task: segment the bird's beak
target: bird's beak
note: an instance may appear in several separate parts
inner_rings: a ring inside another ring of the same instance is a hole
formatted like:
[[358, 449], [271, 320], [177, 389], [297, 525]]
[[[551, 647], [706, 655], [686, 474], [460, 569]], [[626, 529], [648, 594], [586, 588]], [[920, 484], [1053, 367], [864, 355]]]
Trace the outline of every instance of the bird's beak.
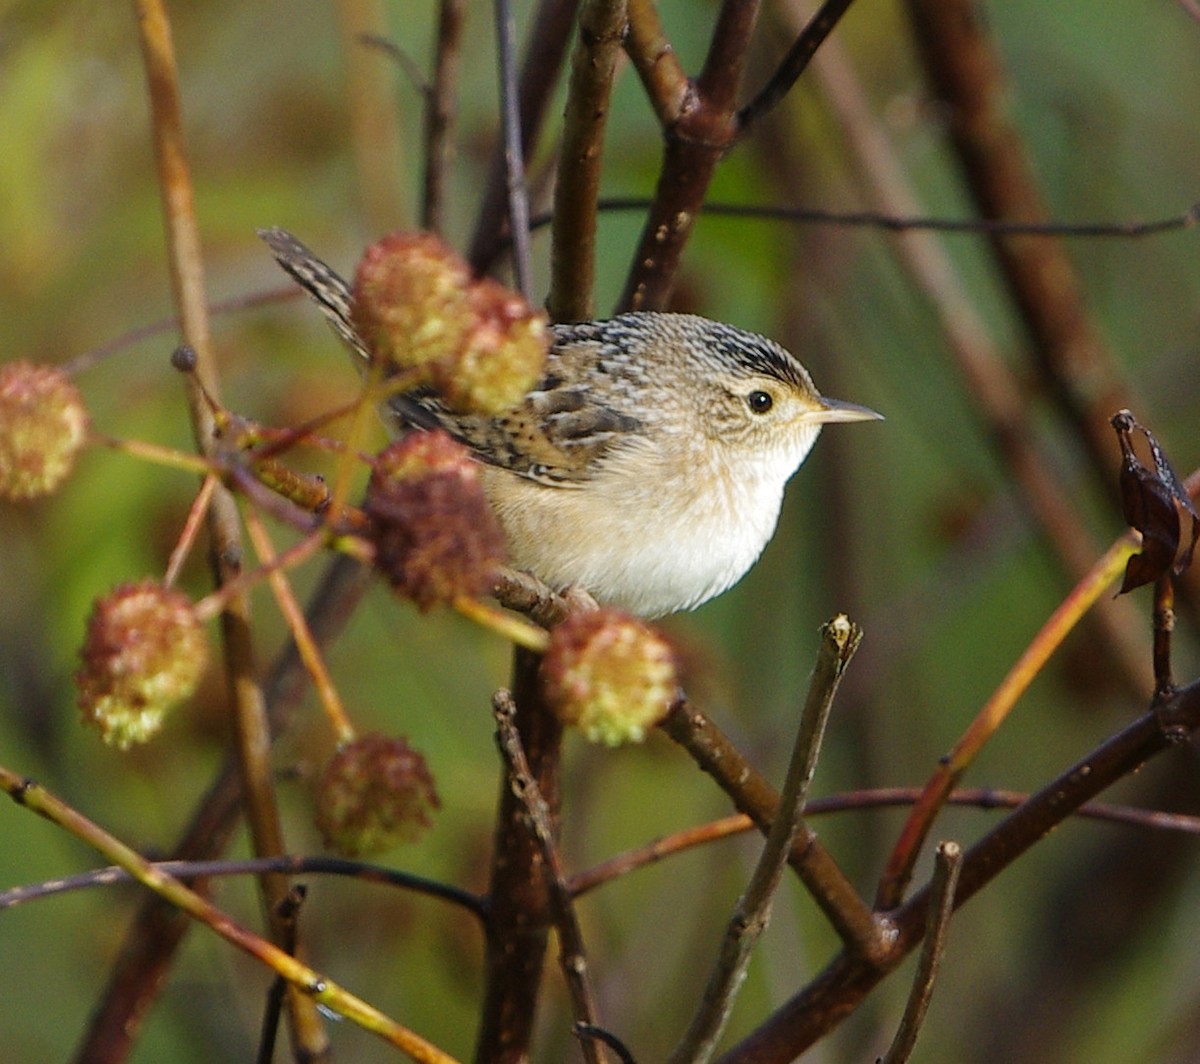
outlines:
[[813, 419], [822, 423], [863, 421], [868, 420], [884, 420], [883, 415], [869, 408], [853, 403], [820, 396], [818, 400], [818, 408], [813, 414]]

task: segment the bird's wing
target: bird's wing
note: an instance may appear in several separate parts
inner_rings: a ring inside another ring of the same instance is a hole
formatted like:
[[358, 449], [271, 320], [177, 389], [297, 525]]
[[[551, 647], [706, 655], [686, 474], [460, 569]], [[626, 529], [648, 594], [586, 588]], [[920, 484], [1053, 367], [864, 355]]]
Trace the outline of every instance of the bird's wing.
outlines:
[[[391, 398], [387, 405], [397, 428], [414, 427], [427, 430], [441, 427], [470, 448], [480, 460], [550, 486], [573, 487], [587, 482], [607, 455], [643, 428], [641, 420], [595, 401], [595, 376], [604, 348], [603, 327], [594, 323], [553, 326], [554, 341], [542, 380], [519, 406], [497, 417], [451, 412], [432, 389], [425, 387]], [[278, 227], [258, 230], [282, 268], [313, 298], [335, 332], [365, 363], [371, 356], [353, 326], [350, 314], [352, 294], [347, 282], [290, 233]]]

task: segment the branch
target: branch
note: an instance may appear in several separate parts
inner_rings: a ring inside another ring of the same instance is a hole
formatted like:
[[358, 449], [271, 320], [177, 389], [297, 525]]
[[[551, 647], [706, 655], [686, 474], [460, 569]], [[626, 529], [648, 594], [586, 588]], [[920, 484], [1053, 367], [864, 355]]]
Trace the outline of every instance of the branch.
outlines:
[[295, 957], [243, 928], [199, 894], [167, 874], [35, 782], [0, 766], [0, 785], [14, 801], [62, 827], [126, 870], [134, 879], [189, 916], [207, 925], [215, 933], [275, 971], [314, 1004], [318, 1003], [355, 1022], [405, 1052], [412, 1059], [423, 1064], [456, 1064], [451, 1057], [317, 972], [300, 963]]
[[454, 154], [453, 130], [456, 113], [456, 97], [463, 29], [468, 0], [441, 0], [436, 42], [434, 75], [427, 98], [424, 122], [425, 158], [420, 227], [442, 235], [444, 227], [444, 205], [447, 179]]
[[783, 99], [804, 71], [820, 46], [849, 7], [852, 0], [827, 0], [805, 26], [771, 78], [755, 98], [738, 112], [739, 135], [744, 136], [748, 129]]
[[[529, 823], [524, 804], [513, 791], [506, 772], [502, 774], [488, 897], [490, 916], [487, 932], [484, 994], [475, 1060], [511, 1064], [527, 1061], [535, 1022], [540, 982], [551, 917], [550, 891], [544, 869], [543, 849]], [[562, 727], [553, 713], [542, 704], [538, 679], [540, 656], [516, 647], [513, 660], [515, 723], [530, 771], [547, 808], [552, 837], [557, 830], [560, 793]]]
[[[684, 699], [673, 706], [660, 726], [664, 732], [687, 751], [701, 770], [709, 774], [731, 799], [735, 807], [750, 817], [761, 832], [766, 833], [777, 816], [780, 798], [734, 745], [706, 716]], [[851, 951], [872, 955], [883, 949], [887, 928], [869, 909], [811, 829], [802, 824], [791, 847], [789, 863], [843, 941]]]
[[533, 303], [528, 191], [525, 178], [525, 158], [519, 109], [519, 92], [515, 58], [516, 44], [515, 18], [508, 0], [494, 0], [500, 90], [501, 124], [507, 195], [508, 228], [512, 249], [512, 261], [517, 288], [528, 302]]
[[[185, 377], [193, 435], [200, 453], [211, 457], [214, 446], [214, 421], [205, 393], [219, 402], [218, 380], [207, 315], [202, 254], [183, 136], [177, 73], [169, 20], [162, 0], [135, 0], [139, 37], [146, 73], [173, 292], [184, 340], [196, 353], [196, 375]], [[226, 676], [234, 712], [235, 746], [254, 847], [259, 856], [285, 852], [270, 764], [270, 736], [254, 653], [249, 602], [243, 594], [232, 597], [220, 618]], [[218, 587], [237, 577], [242, 548], [236, 505], [229, 491], [216, 489], [208, 511], [213, 575]], [[289, 1015], [296, 1049], [318, 1057], [327, 1050], [327, 1039], [313, 1002], [295, 993], [289, 995]], [[289, 931], [277, 915], [277, 905], [287, 894], [288, 884], [285, 878], [268, 873], [259, 880], [260, 896], [273, 940], [283, 942]], [[131, 1023], [117, 1031], [104, 1052], [118, 1055], [128, 1051], [137, 1028]]]
[[615, 70], [626, 28], [626, 8], [623, 0], [587, 0], [580, 11], [580, 33], [572, 61], [555, 193], [551, 257], [551, 285], [547, 304], [552, 321], [579, 321], [594, 318], [595, 239], [602, 150]]
[[[560, 944], [560, 964], [573, 1006], [575, 1023], [589, 1029], [598, 1028], [597, 1007], [588, 975], [588, 965], [581, 931], [574, 912], [572, 895], [567, 882], [556, 842], [552, 815], [530, 770], [515, 723], [516, 707], [509, 692], [501, 690], [493, 696], [493, 708], [497, 726], [497, 741], [509, 775], [511, 788], [525, 806], [534, 833], [541, 848], [541, 855]], [[581, 1042], [585, 1059], [591, 1064], [602, 1064], [604, 1055], [597, 1040], [585, 1037]]]
[[[1192, 736], [1200, 725], [1200, 682], [1182, 690], [1165, 705], [1147, 713], [1050, 782], [968, 850], [964, 858], [954, 902], [956, 910], [1084, 804], [1122, 778], [1140, 769], [1146, 761]], [[795, 1058], [849, 1015], [866, 995], [920, 942], [928, 917], [930, 891], [926, 887], [892, 915], [895, 938], [886, 957], [873, 960], [843, 951], [809, 984], [742, 1041], [721, 1056], [719, 1064], [782, 1064]]]
[[622, 310], [663, 310], [667, 304], [682, 254], [720, 158], [733, 143], [736, 135], [734, 103], [759, 5], [757, 0], [724, 0], [702, 72], [695, 85], [686, 84], [649, 0], [640, 0], [629, 7], [631, 55], [663, 126], [665, 148], [657, 188], [619, 305]]
[[948, 795], [982, 748], [996, 732], [1018, 700], [1070, 632], [1100, 596], [1120, 575], [1128, 559], [1138, 549], [1134, 533], [1125, 533], [1097, 562], [1086, 578], [1072, 590], [1041, 628], [949, 753], [942, 758], [905, 823], [889, 858], [877, 892], [876, 907], [883, 910], [895, 907], [901, 900], [924, 841]]
[[949, 920], [953, 911], [954, 895], [962, 860], [962, 851], [956, 842], [948, 841], [940, 844], [936, 851], [934, 872], [930, 887], [931, 902], [923, 946], [910, 995], [899, 1027], [891, 1045], [881, 1064], [904, 1064], [911, 1056], [918, 1032], [926, 1014], [944, 949]]
[[822, 638], [776, 816], [768, 832], [765, 845], [745, 891], [736, 906], [721, 943], [718, 960], [690, 1026], [670, 1059], [672, 1064], [707, 1063], [727, 1023], [737, 991], [744, 980], [751, 954], [770, 917], [771, 905], [796, 836], [801, 828], [801, 819], [832, 703], [840, 680], [861, 639], [861, 630], [841, 614], [822, 627]]
[[[578, 0], [541, 0], [532, 17], [532, 29], [519, 80], [518, 101], [520, 140], [525, 153], [524, 164], [528, 165], [531, 154], [537, 145], [547, 109], [561, 70], [574, 21]], [[467, 258], [476, 274], [483, 274], [491, 269], [506, 240], [506, 163], [502, 145], [496, 153], [489, 171], [475, 228]]]
[[[101, 998], [92, 1015], [76, 1059], [93, 1064], [124, 1060], [138, 1023], [165, 982], [167, 971], [190, 922], [155, 896], [141, 903], [127, 933]], [[242, 813], [240, 780], [234, 759], [229, 755], [195, 808], [183, 836], [171, 852], [179, 859], [198, 859], [216, 856], [226, 848]], [[342, 630], [369, 583], [369, 571], [346, 557], [338, 557], [328, 566], [305, 614], [319, 647], [328, 645]], [[264, 686], [273, 733], [285, 730], [295, 710], [308, 692], [307, 677], [294, 642], [281, 651]]]

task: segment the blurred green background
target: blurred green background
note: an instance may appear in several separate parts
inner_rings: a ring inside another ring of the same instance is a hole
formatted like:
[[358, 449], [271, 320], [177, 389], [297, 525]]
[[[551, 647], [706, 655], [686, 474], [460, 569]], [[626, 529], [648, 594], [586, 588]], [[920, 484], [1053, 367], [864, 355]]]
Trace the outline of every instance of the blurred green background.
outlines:
[[[829, 429], [790, 488], [779, 533], [749, 577], [715, 603], [665, 624], [691, 661], [690, 689], [771, 779], [781, 779], [820, 623], [841, 609], [863, 624], [867, 639], [834, 711], [815, 792], [921, 783], [1072, 583], [1039, 532], [949, 356], [935, 317], [879, 231], [703, 217], [686, 256], [677, 305], [778, 337], [799, 353], [823, 391], [884, 411], [884, 425]], [[350, 4], [221, 1], [172, 5], [189, 152], [213, 302], [285, 286], [254, 228], [282, 224], [345, 272], [369, 239], [415, 219], [421, 138], [420, 95], [387, 54], [349, 41]], [[1012, 869], [954, 919], [944, 971], [916, 1057], [921, 1061], [1180, 1061], [1200, 1058], [1200, 885], [1194, 845], [1165, 835], [1072, 821]], [[62, 362], [172, 313], [145, 91], [132, 10], [122, 4], [0, 2], [0, 358]], [[161, 573], [196, 485], [190, 477], [94, 450], [58, 496], [31, 506], [0, 503], [0, 763], [36, 778], [144, 852], [168, 850], [221, 757], [227, 731], [218, 677], [148, 750], [118, 754], [79, 726], [70, 680], [91, 600], [120, 581]], [[1200, 25], [1175, 4], [1014, 0], [986, 8], [1011, 78], [1011, 107], [1054, 218], [1065, 221], [1149, 219], [1179, 213], [1200, 197]], [[433, 832], [385, 859], [405, 869], [484, 889], [498, 776], [487, 696], [507, 679], [507, 647], [454, 616], [417, 612], [375, 587], [329, 660], [359, 726], [406, 735], [428, 757], [444, 804]], [[689, 1015], [758, 845], [744, 838], [671, 859], [591, 894], [580, 908], [604, 1021], [647, 1063], [664, 1058]], [[480, 986], [481, 933], [439, 903], [348, 880], [312, 877], [303, 921], [314, 965], [462, 1059], [471, 1055]], [[1200, 236], [1189, 230], [1152, 239], [1072, 241], [1070, 249], [1096, 322], [1150, 424], [1185, 475], [1200, 463]], [[65, 1061], [77, 1043], [137, 896], [131, 888], [103, 888], [0, 911], [0, 1061]], [[1149, 694], [1148, 591], [1123, 616], [1146, 649], [1146, 677], [1130, 692], [1088, 625], [1073, 634], [965, 782], [1032, 790], [1145, 708]], [[725, 800], [664, 737], [618, 753], [591, 748], [569, 735], [563, 847], [572, 869], [727, 811]], [[311, 305], [297, 301], [219, 314], [213, 323], [227, 405], [273, 425], [292, 425], [354, 394], [355, 374]], [[862, 82], [871, 112], [928, 213], [960, 218], [970, 212], [897, 4], [859, 0], [833, 37]], [[722, 165], [711, 199], [855, 209], [865, 202], [842, 128], [810, 71], [777, 114]], [[195, 931], [145, 1028], [135, 1061], [250, 1060], [269, 977], [206, 931]], [[1024, 389], [1031, 426], [1100, 553], [1122, 528], [1113, 499], [1097, 491], [1081, 450], [1042, 392], [981, 237], [943, 239], [961, 281]], [[124, 347], [78, 380], [100, 431], [188, 448], [189, 433], [170, 329]], [[469, 240], [496, 134], [496, 79], [490, 4], [470, 10], [447, 233], [461, 248]], [[741, 1034], [821, 969], [836, 943], [805, 894], [787, 878], [732, 1023]], [[606, 146], [605, 195], [650, 194], [662, 142], [636, 77], [623, 69]], [[95, 855], [44, 822], [12, 807], [0, 811], [0, 889], [94, 867]], [[332, 742], [311, 703], [278, 752], [290, 850], [318, 851], [305, 780]], [[816, 826], [868, 898], [903, 812], [841, 814]], [[871, 1060], [885, 1048], [902, 1009], [910, 963], [810, 1058], [833, 1062]], [[1112, 798], [1198, 812], [1194, 753], [1186, 747], [1161, 758]], [[623, 212], [602, 219], [597, 306], [610, 308], [621, 288], [642, 218]], [[433, 41], [434, 5], [407, 0], [384, 7], [381, 29], [426, 70]], [[667, 32], [689, 71], [699, 68], [716, 5], [672, 0], [661, 5]], [[551, 962], [538, 1060], [570, 1060], [569, 1014]], [[790, 40], [785, 8], [765, 12], [748, 83], [759, 86]], [[395, 1056], [347, 1022], [332, 1027], [342, 1060], [392, 1060]], [[999, 814], [951, 810], [937, 834], [971, 842]], [[376, 100], [397, 122], [355, 135], [351, 92]], [[284, 633], [265, 588], [257, 596], [264, 667]], [[252, 886], [228, 881], [218, 901], [257, 927]], [[1194, 618], [1183, 618], [1176, 644], [1179, 677], [1195, 677]], [[205, 566], [194, 560], [184, 584], [203, 594]], [[545, 234], [534, 241], [544, 293]], [[294, 575], [301, 590], [314, 583], [313, 565]]]

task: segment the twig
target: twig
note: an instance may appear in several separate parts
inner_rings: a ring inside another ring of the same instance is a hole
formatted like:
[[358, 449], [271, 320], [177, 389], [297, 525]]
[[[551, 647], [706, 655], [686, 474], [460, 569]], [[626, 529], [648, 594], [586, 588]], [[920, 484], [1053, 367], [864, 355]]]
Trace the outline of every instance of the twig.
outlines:
[[[509, 692], [500, 689], [493, 697], [494, 716], [497, 724], [497, 742], [506, 766], [511, 788], [525, 807], [534, 833], [541, 850], [544, 873], [549, 889], [553, 917], [560, 941], [560, 964], [572, 1003], [576, 1022], [592, 1028], [597, 1026], [597, 1007], [588, 975], [588, 965], [581, 932], [574, 912], [572, 895], [568, 886], [555, 838], [555, 830], [551, 813], [530, 770], [515, 722], [517, 709]], [[590, 1064], [602, 1064], [604, 1057], [597, 1041], [589, 1038], [582, 1041], [583, 1054]]]
[[751, 126], [773, 108], [784, 98], [807, 67], [816, 52], [850, 5], [853, 0], [825, 0], [821, 7], [807, 23], [768, 82], [754, 99], [738, 112], [739, 137], [744, 135]]
[[[286, 855], [273, 858], [194, 861], [172, 860], [153, 862], [163, 871], [179, 879], [215, 878], [275, 871], [295, 875], [339, 875], [403, 889], [458, 905], [482, 922], [488, 917], [485, 901], [477, 895], [454, 886], [392, 868], [331, 856]], [[627, 874], [688, 849], [756, 829], [753, 821], [745, 814], [736, 814], [672, 833], [570, 876], [567, 884], [576, 898]], [[1076, 810], [1077, 817], [1150, 830], [1200, 835], [1200, 816], [1102, 803], [1089, 803]], [[0, 911], [73, 891], [128, 882], [133, 878], [117, 866], [111, 866], [0, 891]], [[846, 792], [809, 800], [805, 810], [808, 817], [914, 804], [921, 792], [917, 787], [895, 787]], [[1029, 793], [987, 788], [960, 788], [950, 795], [946, 804], [983, 810], [1014, 809], [1029, 799]]]
[[[286, 999], [287, 981], [277, 975], [268, 990], [267, 1001], [261, 1026], [260, 1041], [256, 1064], [272, 1064], [281, 1012]], [[296, 946], [299, 911], [308, 892], [304, 884], [294, 884], [278, 907], [278, 919], [289, 932], [281, 946], [287, 953], [294, 953]]]
[[[1140, 769], [1149, 759], [1171, 748], [1200, 728], [1200, 682], [1180, 690], [1166, 705], [1146, 713], [1047, 784], [965, 853], [953, 904], [959, 908], [1080, 807], [1120, 779]], [[811, 982], [742, 1041], [721, 1056], [719, 1064], [743, 1064], [793, 1060], [855, 1009], [858, 1003], [918, 945], [927, 922], [930, 894], [927, 888], [914, 894], [893, 916], [894, 937], [888, 954], [872, 959], [843, 951]]]
[[420, 223], [422, 228], [439, 234], [443, 231], [446, 184], [454, 154], [453, 130], [456, 114], [456, 97], [463, 31], [466, 11], [466, 0], [440, 0], [433, 80], [426, 98], [425, 121], [425, 160]]
[[[755, 823], [745, 814], [736, 814], [657, 838], [648, 844], [625, 852], [573, 875], [570, 880], [571, 891], [577, 897], [625, 875], [688, 849], [710, 843], [755, 829]], [[1145, 829], [1200, 835], [1200, 817], [1105, 803], [1089, 803], [1075, 812], [1078, 817]], [[809, 800], [804, 813], [810, 818], [832, 814], [911, 805], [919, 798], [922, 789], [913, 787], [894, 787], [845, 792]], [[987, 788], [960, 788], [949, 794], [946, 804], [983, 810], [1013, 809], [1029, 799], [1029, 793]], [[0, 908], [4, 907], [5, 894], [0, 892]]]
[[841, 614], [822, 627], [822, 637], [777, 811], [749, 884], [736, 906], [722, 941], [718, 958], [700, 1004], [678, 1047], [670, 1057], [671, 1064], [688, 1064], [708, 1062], [727, 1023], [737, 991], [743, 982], [753, 949], [769, 921], [772, 902], [787, 859], [798, 831], [828, 718], [838, 684], [861, 639], [861, 630]]
[[[139, 1020], [166, 981], [166, 973], [185, 932], [192, 923], [156, 896], [147, 898], [136, 911], [76, 1059], [94, 1064], [124, 1060]], [[242, 814], [241, 792], [236, 765], [230, 754], [193, 811], [186, 830], [172, 852], [179, 858], [194, 859], [215, 856], [225, 848]], [[335, 557], [323, 575], [306, 614], [319, 645], [326, 646], [341, 632], [369, 583], [369, 571], [346, 556]], [[307, 678], [293, 643], [288, 645], [277, 659], [264, 686], [273, 732], [282, 731], [308, 688]], [[193, 883], [194, 888], [202, 891], [204, 885]]]
[[[779, 797], [734, 745], [707, 717], [686, 700], [679, 700], [659, 726], [692, 757], [700, 769], [710, 775], [740, 811], [748, 815], [765, 835], [777, 815]], [[866, 905], [812, 830], [803, 824], [792, 846], [789, 863], [844, 943], [853, 951], [872, 955], [885, 948], [886, 922], [878, 919]]]
[[[395, 869], [337, 857], [285, 855], [281, 857], [199, 861], [172, 860], [153, 862], [155, 868], [179, 880], [203, 879], [275, 872], [297, 875], [338, 875], [395, 887], [448, 902], [465, 910], [481, 922], [486, 921], [487, 911], [484, 901], [477, 895], [454, 886]], [[70, 891], [129, 882], [134, 878], [119, 866], [112, 866], [36, 884], [11, 888], [0, 893], [0, 910]]]
[[525, 164], [519, 108], [518, 83], [516, 64], [516, 38], [515, 19], [508, 0], [494, 0], [498, 56], [503, 146], [508, 196], [508, 227], [513, 250], [512, 259], [516, 287], [529, 302], [533, 302], [528, 193], [525, 180]]
[[945, 799], [979, 752], [995, 733], [1024, 692], [1065, 638], [1101, 594], [1123, 571], [1126, 561], [1137, 550], [1137, 537], [1131, 532], [1118, 539], [1095, 565], [1087, 577], [1072, 590], [1037, 633], [949, 753], [942, 758], [905, 823], [889, 858], [877, 891], [876, 908], [883, 910], [892, 909], [900, 902], [923, 844]]
[[[686, 81], [661, 28], [652, 0], [630, 3], [629, 51], [663, 128], [665, 150], [655, 194], [619, 305], [621, 309], [665, 309], [682, 255], [718, 163], [737, 140], [739, 128], [736, 97], [758, 8], [757, 0], [725, 0], [719, 14], [703, 69], [693, 84]], [[821, 27], [826, 32], [833, 26], [831, 21]], [[831, 3], [829, 15], [836, 16]]]
[[905, 1064], [909, 1060], [931, 999], [940, 961], [944, 951], [947, 930], [954, 903], [954, 894], [962, 861], [962, 850], [956, 842], [946, 840], [936, 849], [934, 870], [930, 886], [930, 903], [927, 924], [917, 970], [901, 1022], [891, 1045], [881, 1064]]
[[[139, 38], [148, 84], [152, 124], [173, 292], [184, 340], [196, 353], [196, 373], [185, 378], [193, 435], [200, 453], [211, 457], [214, 447], [214, 419], [207, 397], [219, 403], [218, 378], [208, 323], [202, 254], [183, 136], [177, 73], [169, 19], [162, 0], [135, 0]], [[269, 731], [254, 653], [249, 602], [244, 595], [231, 598], [221, 618], [225, 668], [233, 706], [235, 738], [243, 795], [256, 854], [273, 855], [285, 852], [272, 780]], [[219, 587], [238, 575], [242, 546], [236, 506], [228, 490], [215, 490], [208, 514], [214, 578]], [[325, 1052], [328, 1043], [314, 1002], [298, 994], [289, 994], [289, 1015], [296, 1049], [316, 1057]], [[286, 879], [267, 873], [259, 881], [261, 899], [274, 940], [279, 941], [285, 930], [273, 920], [276, 905], [288, 891]], [[115, 1046], [130, 1044], [138, 1024], [130, 1023], [115, 1036]], [[130, 1015], [138, 1014], [130, 999]]]
[[1154, 698], [1156, 702], [1169, 700], [1176, 690], [1176, 686], [1171, 661], [1172, 634], [1175, 626], [1175, 594], [1173, 577], [1169, 572], [1155, 581], [1152, 619], [1153, 639], [1153, 661], [1155, 681]]
[[579, 15], [580, 32], [572, 60], [564, 118], [564, 126], [555, 193], [551, 257], [551, 283], [547, 305], [552, 321], [580, 321], [594, 317], [595, 238], [603, 140], [609, 110], [613, 81], [627, 22], [625, 0], [585, 0]]
[[289, 631], [312, 682], [339, 744], [353, 741], [356, 732], [309, 628], [283, 569], [277, 565], [277, 555], [268, 533], [259, 516], [251, 510], [246, 513], [247, 530], [261, 563], [269, 567], [268, 580], [280, 611], [287, 623]]
[[[560, 74], [573, 27], [579, 0], [541, 0], [530, 17], [531, 33], [522, 65], [518, 98], [521, 134], [526, 166], [538, 142], [549, 104]], [[507, 193], [506, 166], [502, 142], [490, 166], [468, 255], [472, 268], [478, 273], [488, 272], [504, 248], [507, 235], [505, 226]]]
[[[1194, 204], [1180, 213], [1147, 221], [1025, 222], [1005, 219], [951, 218], [917, 215], [910, 210], [866, 210], [848, 211], [766, 204], [741, 204], [708, 200], [700, 210], [704, 215], [776, 222], [832, 226], [842, 228], [871, 228], [891, 232], [925, 231], [966, 235], [1051, 236], [1077, 239], [1144, 239], [1195, 228], [1200, 222], [1200, 204]], [[601, 197], [596, 205], [600, 214], [648, 210], [654, 202], [650, 197]], [[535, 231], [551, 223], [552, 215], [543, 213], [531, 217], [531, 228]]]
[[630, 5], [630, 54], [663, 126], [664, 152], [653, 204], [648, 214], [619, 304], [620, 310], [662, 310], [666, 307], [683, 253], [717, 165], [736, 137], [735, 99], [759, 5], [758, 0], [723, 0], [702, 72], [694, 82], [680, 81], [681, 72], [663, 33], [653, 3], [647, 0]]
[[613, 1050], [622, 1064], [637, 1064], [631, 1052], [613, 1033], [595, 1025], [576, 1023], [572, 1029], [572, 1033], [582, 1040], [598, 1040]]
[[[715, 821], [679, 831], [655, 840], [646, 845], [620, 854], [588, 869], [570, 876], [569, 884], [573, 896], [578, 897], [628, 873], [647, 866], [679, 852], [748, 831], [756, 826], [746, 814], [735, 814]], [[0, 894], [0, 908], [3, 908], [3, 894]]]
[[[553, 903], [549, 883], [543, 871], [542, 849], [530, 826], [523, 802], [505, 782], [500, 793], [488, 896], [490, 915], [487, 931], [484, 990], [475, 1060], [514, 1062], [528, 1060]], [[547, 807], [554, 833], [560, 801], [562, 725], [542, 701], [538, 676], [540, 656], [516, 646], [513, 657], [513, 696], [517, 708], [515, 723], [532, 776]]]
[[166, 587], [173, 586], [194, 544], [200, 528], [206, 517], [213, 493], [219, 483], [215, 474], [209, 473], [204, 479], [198, 492], [191, 505], [181, 533], [171, 553], [164, 575], [163, 582]]
[[36, 783], [0, 766], [0, 786], [17, 804], [30, 809], [74, 835], [126, 870], [133, 878], [240, 949], [271, 968], [311, 1000], [337, 1012], [405, 1052], [410, 1058], [423, 1064], [454, 1064], [452, 1057], [299, 961], [281, 948], [254, 935], [194, 891], [154, 867], [139, 854]]

